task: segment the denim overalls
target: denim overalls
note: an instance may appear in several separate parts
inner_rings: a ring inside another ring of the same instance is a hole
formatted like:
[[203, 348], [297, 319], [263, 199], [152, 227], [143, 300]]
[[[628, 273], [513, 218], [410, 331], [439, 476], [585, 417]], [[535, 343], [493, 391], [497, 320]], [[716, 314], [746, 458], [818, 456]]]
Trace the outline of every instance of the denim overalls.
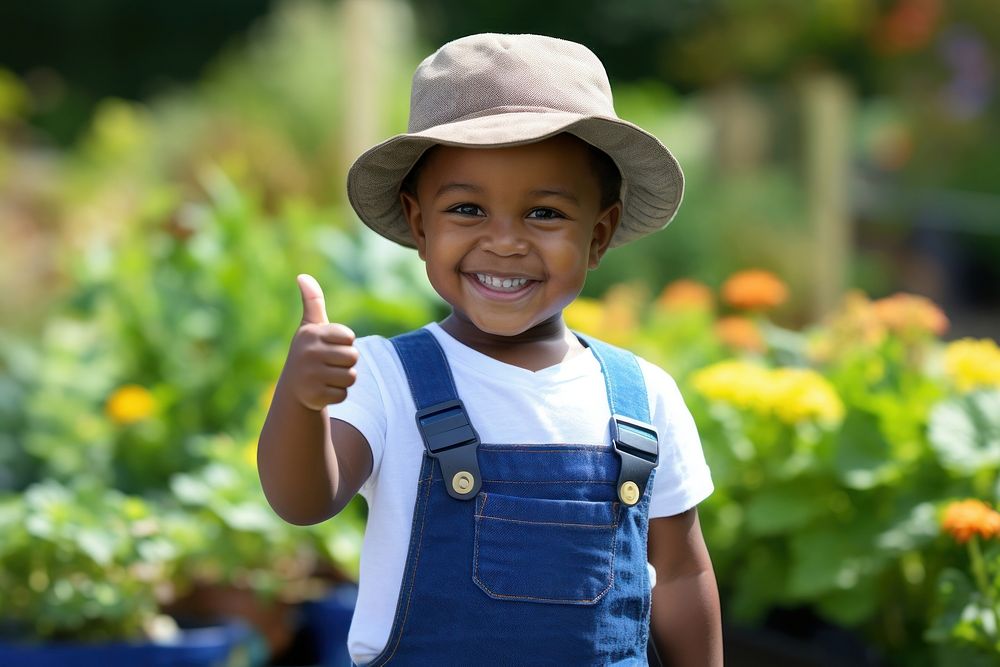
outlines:
[[426, 447], [420, 472], [408, 554], [392, 629], [385, 649], [368, 665], [645, 665], [650, 611], [650, 585], [646, 562], [649, 494], [658, 452], [655, 430], [650, 426], [647, 396], [640, 368], [632, 354], [595, 340], [584, 339], [602, 366], [612, 413], [610, 445], [550, 444], [481, 444], [456, 391], [443, 351], [429, 331], [419, 330], [391, 339], [403, 365], [417, 409], [417, 423]]

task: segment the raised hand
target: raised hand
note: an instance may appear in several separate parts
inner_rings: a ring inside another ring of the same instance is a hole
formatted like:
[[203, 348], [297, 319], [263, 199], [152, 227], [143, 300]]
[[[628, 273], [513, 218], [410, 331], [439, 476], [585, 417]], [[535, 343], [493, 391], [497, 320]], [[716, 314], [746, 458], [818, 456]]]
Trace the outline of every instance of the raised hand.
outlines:
[[281, 382], [301, 404], [310, 409], [320, 411], [325, 405], [342, 402], [347, 397], [347, 388], [355, 382], [356, 374], [354, 367], [360, 355], [354, 345], [355, 333], [342, 324], [328, 322], [324, 294], [318, 282], [309, 274], [299, 274], [297, 278], [303, 305], [303, 316], [299, 327], [293, 338], [282, 375]]

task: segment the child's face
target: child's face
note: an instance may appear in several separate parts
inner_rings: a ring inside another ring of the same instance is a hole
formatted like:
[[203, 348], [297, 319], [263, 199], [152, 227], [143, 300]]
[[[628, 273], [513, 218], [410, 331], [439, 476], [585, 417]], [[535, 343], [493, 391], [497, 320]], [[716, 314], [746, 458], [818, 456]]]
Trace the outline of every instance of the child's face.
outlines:
[[574, 136], [560, 135], [544, 141], [523, 146], [488, 149], [476, 149], [436, 146], [425, 160], [414, 195], [402, 193], [402, 205], [432, 286], [452, 307], [456, 314], [484, 332], [500, 336], [515, 336], [557, 318], [582, 289], [588, 269], [596, 268], [618, 224], [620, 203], [601, 210], [599, 185], [587, 146]]

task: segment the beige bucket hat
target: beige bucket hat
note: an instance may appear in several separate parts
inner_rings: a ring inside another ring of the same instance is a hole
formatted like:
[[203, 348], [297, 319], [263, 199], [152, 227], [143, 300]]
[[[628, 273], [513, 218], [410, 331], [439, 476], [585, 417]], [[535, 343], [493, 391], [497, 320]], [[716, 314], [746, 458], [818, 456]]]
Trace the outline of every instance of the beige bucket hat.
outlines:
[[622, 175], [623, 216], [610, 246], [619, 246], [667, 226], [682, 200], [684, 174], [670, 151], [654, 135], [616, 116], [609, 81], [603, 65], [593, 52], [578, 43], [544, 36], [487, 33], [464, 37], [446, 44], [419, 65], [413, 77], [408, 133], [395, 136], [369, 149], [354, 162], [348, 173], [348, 197], [361, 220], [376, 232], [401, 245], [414, 247], [400, 203], [400, 184], [422, 154], [435, 144], [485, 148], [511, 146], [536, 142], [564, 132], [575, 135], [610, 156]]

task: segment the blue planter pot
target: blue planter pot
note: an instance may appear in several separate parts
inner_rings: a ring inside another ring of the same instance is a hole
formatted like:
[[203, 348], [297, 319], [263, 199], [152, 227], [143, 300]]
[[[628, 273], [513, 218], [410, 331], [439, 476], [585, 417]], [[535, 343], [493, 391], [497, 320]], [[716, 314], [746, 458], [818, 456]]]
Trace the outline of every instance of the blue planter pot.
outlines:
[[336, 587], [323, 599], [303, 603], [301, 607], [303, 630], [309, 638], [321, 667], [351, 667], [352, 663], [347, 648], [347, 637], [357, 597], [357, 589], [355, 585], [345, 584]]
[[4, 667], [248, 667], [262, 663], [253, 660], [255, 636], [245, 624], [235, 622], [224, 625], [183, 630], [175, 642], [168, 643], [136, 642], [114, 642], [89, 644], [61, 642], [34, 643], [10, 641], [0, 638], [0, 664]]

